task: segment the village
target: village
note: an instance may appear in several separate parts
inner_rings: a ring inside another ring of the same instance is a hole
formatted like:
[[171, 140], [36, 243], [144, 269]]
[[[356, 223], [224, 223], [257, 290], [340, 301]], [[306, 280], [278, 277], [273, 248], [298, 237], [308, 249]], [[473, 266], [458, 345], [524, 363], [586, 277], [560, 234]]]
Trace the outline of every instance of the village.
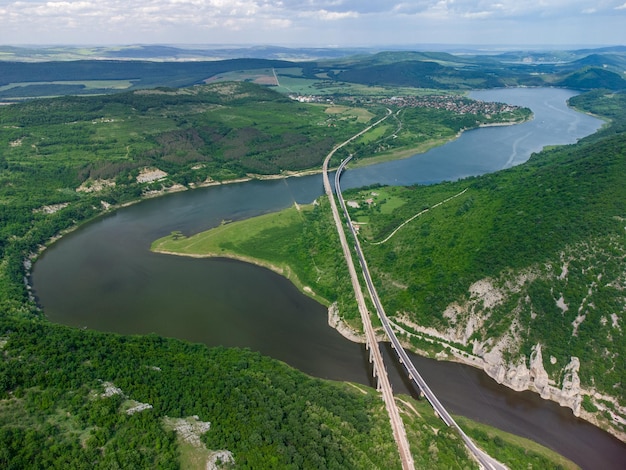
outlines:
[[[415, 107], [440, 109], [454, 112], [458, 114], [478, 114], [487, 115], [510, 112], [520, 109], [518, 106], [504, 103], [494, 102], [486, 102], [479, 100], [472, 100], [461, 95], [443, 94], [432, 94], [434, 95], [411, 96], [400, 96], [376, 98], [367, 98], [369, 104], [381, 104], [398, 108]], [[291, 99], [307, 103], [325, 103], [334, 104], [333, 99], [327, 96], [315, 95], [290, 95]], [[357, 100], [363, 101], [363, 97], [342, 97], [341, 100], [356, 103]]]

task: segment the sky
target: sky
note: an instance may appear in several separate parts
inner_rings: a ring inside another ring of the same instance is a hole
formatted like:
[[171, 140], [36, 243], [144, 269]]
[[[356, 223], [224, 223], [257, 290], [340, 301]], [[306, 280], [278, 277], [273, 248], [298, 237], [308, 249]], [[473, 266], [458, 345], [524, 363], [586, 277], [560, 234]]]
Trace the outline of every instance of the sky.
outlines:
[[597, 46], [626, 44], [626, 0], [343, 0], [48, 0], [0, 0], [0, 45], [40, 45], [205, 44], [277, 45], [297, 47], [366, 46], [429, 44], [515, 46]]

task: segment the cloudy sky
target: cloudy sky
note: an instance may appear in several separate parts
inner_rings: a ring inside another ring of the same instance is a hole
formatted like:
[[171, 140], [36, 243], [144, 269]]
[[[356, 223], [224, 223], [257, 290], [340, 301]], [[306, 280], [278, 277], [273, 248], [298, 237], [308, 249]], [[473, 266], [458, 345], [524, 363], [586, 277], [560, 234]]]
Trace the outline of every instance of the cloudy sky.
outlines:
[[4, 0], [0, 0], [0, 44], [175, 44], [266, 44], [292, 46], [356, 46], [418, 44], [523, 45], [626, 45], [626, 0], [305, 0]]

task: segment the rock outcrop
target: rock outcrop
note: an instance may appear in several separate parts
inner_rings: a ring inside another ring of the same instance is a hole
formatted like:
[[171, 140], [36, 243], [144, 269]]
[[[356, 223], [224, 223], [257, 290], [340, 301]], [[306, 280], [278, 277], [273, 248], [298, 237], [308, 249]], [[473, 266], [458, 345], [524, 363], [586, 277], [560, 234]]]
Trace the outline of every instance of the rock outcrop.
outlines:
[[345, 338], [353, 342], [360, 343], [365, 343], [365, 337], [351, 327], [343, 320], [339, 314], [339, 310], [336, 302], [329, 306], [328, 311], [328, 324]]
[[564, 368], [564, 377], [560, 389], [550, 378], [543, 365], [542, 348], [541, 344], [536, 344], [533, 348], [529, 358], [519, 357], [517, 363], [507, 364], [498, 349], [494, 349], [482, 355], [483, 370], [496, 381], [517, 391], [529, 390], [539, 393], [542, 398], [554, 401], [563, 406], [571, 408], [576, 416], [579, 416], [583, 392], [581, 388], [578, 374], [580, 363], [578, 357], [571, 357], [570, 363]]
[[[537, 277], [536, 273], [528, 271], [512, 278], [496, 287], [496, 282], [485, 278], [469, 287], [469, 299], [463, 302], [455, 302], [449, 305], [443, 313], [444, 318], [448, 320], [448, 328], [440, 329], [422, 327], [411, 322], [407, 314], [400, 315], [398, 319], [413, 330], [419, 333], [442, 341], [472, 346], [472, 358], [462, 354], [454, 354], [457, 360], [482, 368], [491, 377], [499, 383], [517, 391], [529, 390], [539, 393], [542, 398], [551, 400], [572, 409], [575, 415], [579, 416], [583, 393], [578, 375], [580, 364], [578, 357], [572, 357], [569, 364], [562, 370], [562, 383], [560, 389], [545, 370], [541, 343], [534, 345], [529, 356], [522, 356], [519, 350], [524, 331], [520, 323], [518, 309], [511, 312], [511, 323], [505, 334], [497, 338], [477, 339], [476, 333], [481, 331], [490, 320], [492, 309], [499, 306], [512, 292], [520, 292], [526, 282]], [[520, 302], [528, 302], [524, 298]]]

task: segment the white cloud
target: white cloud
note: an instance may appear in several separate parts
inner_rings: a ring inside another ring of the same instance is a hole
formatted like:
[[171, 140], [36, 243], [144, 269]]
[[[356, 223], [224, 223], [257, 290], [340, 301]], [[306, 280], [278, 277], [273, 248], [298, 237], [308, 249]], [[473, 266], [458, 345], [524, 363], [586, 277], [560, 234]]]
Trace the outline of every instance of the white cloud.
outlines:
[[290, 27], [294, 24], [291, 20], [287, 19], [281, 19], [278, 18], [274, 19], [270, 19], [268, 22], [269, 27], [274, 28], [278, 28], [285, 29]]
[[494, 15], [494, 13], [489, 11], [478, 11], [476, 12], [469, 12], [462, 15], [466, 18], [475, 19], [482, 19], [490, 17]]
[[441, 19], [501, 17], [547, 17], [551, 16], [560, 17], [574, 16], [580, 12], [599, 12], [619, 8], [626, 8], [626, 4], [616, 7], [618, 1], [604, 0], [527, 0], [523, 1], [517, 0], [432, 0], [428, 1], [406, 2], [396, 2], [389, 9], [394, 12]]
[[[555, 25], [570, 22], [571, 28], [586, 21], [585, 36], [608, 43], [626, 43], [626, 28], [602, 26], [602, 21], [618, 24], [626, 13], [625, 0], [310, 0], [18, 0], [0, 0], [0, 43], [100, 42], [104, 39], [122, 43], [147, 42], [225, 42], [234, 40], [244, 43], [326, 42], [323, 35], [332, 34], [332, 41], [368, 42], [378, 38], [392, 43], [398, 40], [440, 42], [442, 34], [446, 42], [460, 42], [477, 37], [488, 39], [488, 33], [493, 31], [491, 42], [497, 42], [517, 28], [522, 36], [524, 28], [547, 38], [558, 37]], [[582, 35], [570, 32], [573, 42], [579, 42]], [[229, 31], [237, 31], [237, 35], [229, 37]], [[528, 39], [541, 42], [539, 36]]]
[[352, 18], [357, 18], [360, 16], [359, 13], [352, 11], [340, 12], [330, 11], [323, 9], [322, 10], [312, 11], [308, 11], [300, 13], [299, 17], [319, 20], [326, 21], [334, 21]]

